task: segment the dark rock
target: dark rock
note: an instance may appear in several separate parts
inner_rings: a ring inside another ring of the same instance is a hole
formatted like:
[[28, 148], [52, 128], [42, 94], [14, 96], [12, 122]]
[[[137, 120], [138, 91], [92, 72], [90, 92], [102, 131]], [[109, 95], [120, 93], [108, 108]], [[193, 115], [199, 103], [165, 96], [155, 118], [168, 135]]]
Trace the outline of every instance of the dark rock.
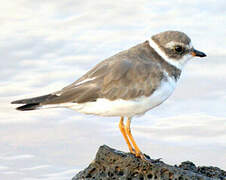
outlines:
[[151, 160], [153, 159], [144, 160], [135, 157], [133, 154], [121, 152], [104, 145], [100, 147], [96, 155], [95, 159], [88, 167], [77, 174], [72, 180], [119, 180], [226, 180], [226, 172], [215, 167], [196, 167], [193, 163], [188, 161], [181, 163], [180, 167], [174, 166], [170, 166], [159, 160]]
[[222, 180], [225, 180], [226, 178], [226, 171], [224, 171], [217, 167], [209, 167], [201, 166], [203, 167], [198, 167], [198, 172], [202, 174], [204, 174], [209, 177], [217, 177]]
[[197, 168], [193, 162], [189, 161], [184, 161], [186, 162], [182, 162], [179, 166], [179, 168], [181, 168], [185, 170], [189, 170], [195, 172], [197, 172]]

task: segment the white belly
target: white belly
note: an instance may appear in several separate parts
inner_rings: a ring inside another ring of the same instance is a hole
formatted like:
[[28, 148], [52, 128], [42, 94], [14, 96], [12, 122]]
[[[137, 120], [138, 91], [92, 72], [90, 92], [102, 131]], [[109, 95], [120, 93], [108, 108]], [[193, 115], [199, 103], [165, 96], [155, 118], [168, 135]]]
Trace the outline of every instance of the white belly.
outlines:
[[132, 100], [125, 100], [121, 99], [112, 101], [107, 99], [101, 98], [97, 99], [97, 101], [93, 102], [88, 102], [80, 104], [74, 103], [70, 103], [62, 104], [61, 107], [63, 106], [74, 110], [81, 113], [98, 115], [101, 116], [122, 116], [131, 117], [137, 115], [141, 115], [145, 113], [147, 111], [157, 106], [163, 102], [171, 95], [174, 90], [176, 86], [176, 82], [174, 79], [168, 78], [168, 81], [164, 81], [162, 82], [160, 87], [149, 97], [147, 97], [143, 96]]

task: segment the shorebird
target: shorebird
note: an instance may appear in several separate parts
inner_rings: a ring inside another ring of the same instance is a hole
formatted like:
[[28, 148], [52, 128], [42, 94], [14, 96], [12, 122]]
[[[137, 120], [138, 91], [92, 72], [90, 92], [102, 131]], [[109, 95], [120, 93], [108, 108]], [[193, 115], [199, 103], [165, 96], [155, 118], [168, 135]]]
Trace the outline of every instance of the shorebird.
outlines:
[[[128, 146], [130, 152], [134, 154], [138, 157], [144, 157], [136, 143], [132, 135], [130, 127], [132, 117], [143, 114], [149, 110], [159, 105], [167, 99], [171, 95], [175, 88], [184, 66], [193, 56], [202, 57], [207, 56], [202, 52], [194, 49], [190, 39], [185, 33], [176, 31], [167, 31], [155, 35], [146, 41], [106, 59], [98, 64], [75, 82], [58, 91], [42, 96], [14, 101], [13, 104], [25, 104], [17, 108], [17, 110], [26, 111], [54, 107], [64, 107], [69, 108], [81, 113], [88, 114], [92, 114], [102, 116], [117, 116], [121, 117], [119, 124], [120, 130]], [[124, 117], [127, 117], [126, 125], [124, 125]]]

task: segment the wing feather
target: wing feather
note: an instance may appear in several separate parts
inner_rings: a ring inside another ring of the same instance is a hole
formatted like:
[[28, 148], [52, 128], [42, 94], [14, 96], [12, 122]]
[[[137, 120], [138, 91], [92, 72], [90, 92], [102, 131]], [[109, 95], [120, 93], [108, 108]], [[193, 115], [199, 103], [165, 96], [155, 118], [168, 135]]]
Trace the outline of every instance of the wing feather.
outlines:
[[142, 49], [140, 50], [136, 50], [136, 53], [132, 52], [135, 50], [132, 47], [131, 50], [124, 51], [109, 58], [101, 62], [79, 79], [70, 85], [55, 93], [59, 96], [53, 99], [44, 103], [49, 104], [71, 102], [82, 103], [96, 100], [99, 98], [106, 98], [110, 100], [121, 99], [127, 100], [136, 98], [140, 96], [148, 96], [152, 94], [154, 90], [158, 88], [163, 77], [163, 73], [160, 67], [156, 61], [150, 60], [148, 53], [145, 57], [145, 53]]
[[158, 88], [163, 77], [163, 73], [158, 61], [156, 61], [155, 53], [150, 47], [147, 41], [143, 43], [121, 52], [105, 60], [98, 64], [84, 75], [76, 81], [68, 86], [59, 91], [52, 93], [48, 95], [29, 99], [21, 100], [12, 103], [23, 103], [27, 104], [22, 108], [31, 109], [38, 103], [38, 106], [49, 104], [58, 104], [71, 102], [78, 103], [83, 103], [93, 101], [95, 101], [99, 98], [105, 98], [110, 100], [121, 99], [127, 100], [136, 98], [142, 96], [150, 96], [154, 90]]

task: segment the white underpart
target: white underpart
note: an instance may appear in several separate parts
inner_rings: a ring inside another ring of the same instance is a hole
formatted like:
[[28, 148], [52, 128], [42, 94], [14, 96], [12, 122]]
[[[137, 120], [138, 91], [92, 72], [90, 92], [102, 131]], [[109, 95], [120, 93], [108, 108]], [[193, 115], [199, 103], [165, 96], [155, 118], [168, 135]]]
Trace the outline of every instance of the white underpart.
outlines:
[[173, 78], [169, 77], [167, 73], [165, 72], [166, 78], [167, 76], [167, 82], [166, 80], [162, 80], [160, 87], [149, 97], [144, 96], [130, 100], [126, 100], [120, 99], [112, 101], [107, 99], [101, 98], [97, 99], [95, 102], [77, 103], [66, 103], [57, 105], [53, 105], [44, 107], [44, 108], [49, 107], [64, 107], [69, 108], [81, 113], [98, 115], [101, 116], [121, 116], [132, 117], [136, 115], [141, 115], [145, 113], [147, 111], [157, 106], [163, 102], [171, 95], [174, 90], [176, 86], [176, 82]]
[[[183, 56], [183, 58], [179, 60], [175, 60], [171, 58], [170, 58], [166, 55], [164, 51], [162, 51], [156, 43], [151, 39], [149, 41], [150, 46], [162, 57], [162, 58], [170, 64], [176, 67], [181, 70], [182, 70], [184, 66], [193, 56], [191, 54], [187, 54]], [[173, 47], [175, 44], [175, 42], [170, 42], [165, 46], [168, 46]], [[191, 42], [189, 45], [189, 48], [193, 47], [192, 46]]]

